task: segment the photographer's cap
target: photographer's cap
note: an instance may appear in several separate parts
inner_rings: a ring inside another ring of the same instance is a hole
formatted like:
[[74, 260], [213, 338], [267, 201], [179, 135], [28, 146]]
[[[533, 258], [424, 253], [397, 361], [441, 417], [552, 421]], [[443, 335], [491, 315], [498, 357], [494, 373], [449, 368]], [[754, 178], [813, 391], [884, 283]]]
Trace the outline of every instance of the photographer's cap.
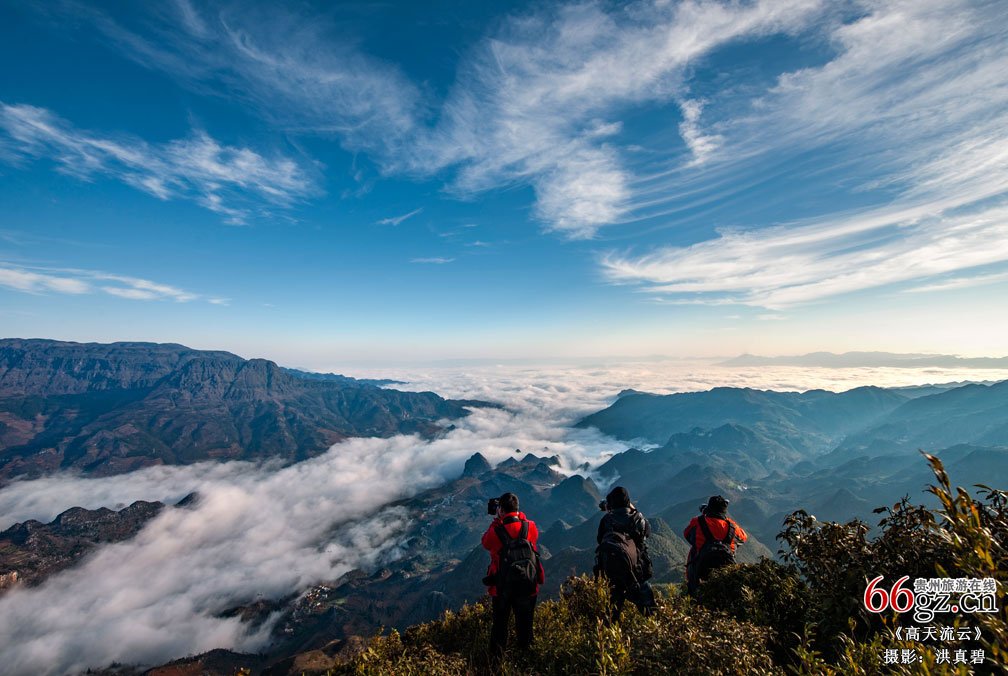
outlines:
[[707, 505], [707, 510], [718, 511], [724, 510], [729, 505], [729, 501], [719, 495], [709, 497]]
[[616, 509], [629, 507], [630, 503], [631, 503], [628, 491], [624, 487], [618, 486], [613, 489], [606, 497], [606, 503], [609, 509]]

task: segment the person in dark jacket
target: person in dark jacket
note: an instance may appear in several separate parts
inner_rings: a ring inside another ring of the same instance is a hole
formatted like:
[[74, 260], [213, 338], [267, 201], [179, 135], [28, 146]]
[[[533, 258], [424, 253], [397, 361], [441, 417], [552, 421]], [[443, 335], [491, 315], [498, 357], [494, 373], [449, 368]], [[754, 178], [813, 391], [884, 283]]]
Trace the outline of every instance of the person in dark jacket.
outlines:
[[538, 573], [533, 593], [528, 596], [511, 598], [498, 589], [497, 582], [500, 563], [500, 553], [504, 545], [498, 532], [498, 527], [502, 527], [511, 539], [519, 537], [527, 523], [527, 539], [535, 551], [539, 532], [534, 522], [528, 519], [524, 513], [520, 512], [518, 498], [512, 493], [506, 493], [499, 498], [496, 517], [482, 537], [482, 546], [490, 552], [491, 562], [485, 579], [492, 604], [491, 652], [501, 655], [506, 647], [508, 623], [511, 612], [515, 615], [517, 645], [520, 650], [529, 648], [533, 640], [533, 619], [535, 606], [537, 602], [538, 585], [544, 583], [544, 571], [536, 559]]
[[699, 584], [707, 577], [710, 571], [706, 567], [699, 565], [699, 554], [707, 540], [700, 522], [701, 518], [713, 538], [718, 541], [727, 541], [731, 530], [733, 536], [727, 544], [730, 548], [733, 557], [737, 543], [746, 543], [747, 535], [743, 529], [727, 515], [728, 502], [721, 495], [710, 497], [706, 505], [701, 507], [701, 515], [692, 519], [684, 532], [684, 537], [692, 545], [687, 558], [686, 576], [689, 593], [694, 593]]
[[647, 572], [643, 571], [643, 561], [648, 560], [646, 539], [651, 536], [651, 527], [648, 521], [632, 504], [627, 489], [617, 486], [606, 497], [606, 513], [600, 521], [597, 536], [597, 543], [601, 545], [606, 535], [611, 532], [623, 533], [631, 539], [636, 547], [639, 562], [637, 568], [629, 574], [613, 574], [605, 571], [601, 561], [597, 566], [596, 570], [605, 574], [610, 584], [613, 606], [613, 621], [618, 621], [625, 601], [629, 600], [636, 605], [642, 614], [647, 615], [657, 609], [653, 590], [645, 578], [650, 576], [650, 563]]

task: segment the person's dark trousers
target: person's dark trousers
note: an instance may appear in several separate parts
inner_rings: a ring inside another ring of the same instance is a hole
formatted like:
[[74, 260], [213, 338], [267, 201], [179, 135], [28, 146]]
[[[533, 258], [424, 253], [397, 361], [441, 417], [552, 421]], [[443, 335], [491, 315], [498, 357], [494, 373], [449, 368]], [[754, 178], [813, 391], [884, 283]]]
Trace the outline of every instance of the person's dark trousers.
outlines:
[[496, 653], [503, 653], [507, 643], [508, 623], [510, 615], [513, 610], [515, 617], [517, 646], [520, 650], [529, 648], [533, 639], [533, 617], [537, 596], [522, 597], [515, 599], [505, 599], [494, 595], [492, 603], [491, 649]]
[[619, 622], [624, 602], [628, 600], [636, 605], [638, 609], [643, 615], [648, 616], [657, 609], [653, 589], [646, 581], [635, 587], [615, 587], [612, 592], [613, 612], [612, 621]]

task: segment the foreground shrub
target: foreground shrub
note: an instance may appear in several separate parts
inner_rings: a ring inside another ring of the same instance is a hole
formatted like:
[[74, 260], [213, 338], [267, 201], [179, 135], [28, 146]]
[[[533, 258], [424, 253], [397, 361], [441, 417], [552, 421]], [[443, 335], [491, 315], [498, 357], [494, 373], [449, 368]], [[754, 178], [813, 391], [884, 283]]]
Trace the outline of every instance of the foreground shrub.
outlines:
[[1008, 673], [1008, 608], [1005, 603], [1004, 591], [1008, 578], [1008, 493], [980, 485], [982, 500], [974, 500], [966, 490], [957, 487], [954, 495], [948, 477], [940, 460], [927, 454], [938, 483], [928, 489], [942, 502], [936, 532], [941, 542], [953, 554], [948, 567], [937, 565], [938, 575], [956, 577], [995, 578], [999, 591], [999, 612], [990, 614], [982, 613], [973, 616], [982, 629], [981, 644], [985, 650], [988, 664], [1002, 673]]
[[[936, 496], [942, 506], [936, 511], [910, 505], [906, 497], [892, 507], [875, 510], [886, 514], [879, 524], [879, 536], [869, 541], [867, 526], [858, 520], [842, 524], [820, 522], [802, 510], [786, 518], [780, 538], [789, 547], [780, 553], [809, 581], [813, 602], [809, 610], [810, 623], [794, 651], [799, 674], [955, 674], [975, 673], [963, 665], [936, 664], [933, 644], [927, 646], [896, 640], [895, 630], [901, 621], [914, 624], [910, 615], [870, 614], [863, 608], [862, 597], [868, 581], [881, 574], [890, 582], [902, 577], [995, 578], [999, 588], [999, 612], [971, 614], [967, 619], [936, 616], [935, 627], [954, 622], [981, 626], [982, 634], [979, 643], [960, 643], [945, 647], [985, 649], [985, 662], [976, 673], [1008, 673], [1008, 617], [1002, 595], [1008, 576], [1005, 553], [1008, 545], [1008, 494], [982, 485], [979, 500], [961, 487], [954, 490], [939, 458], [925, 454], [937, 481], [927, 490]], [[908, 665], [880, 665], [882, 649], [917, 649], [924, 662]]]
[[806, 625], [811, 620], [810, 613], [812, 602], [811, 591], [794, 566], [785, 566], [764, 557], [758, 564], [743, 564], [727, 567], [714, 571], [709, 579], [698, 587], [695, 598], [698, 603], [710, 609], [722, 611], [739, 621], [752, 623], [770, 629], [769, 643], [775, 663], [785, 665], [790, 663]]

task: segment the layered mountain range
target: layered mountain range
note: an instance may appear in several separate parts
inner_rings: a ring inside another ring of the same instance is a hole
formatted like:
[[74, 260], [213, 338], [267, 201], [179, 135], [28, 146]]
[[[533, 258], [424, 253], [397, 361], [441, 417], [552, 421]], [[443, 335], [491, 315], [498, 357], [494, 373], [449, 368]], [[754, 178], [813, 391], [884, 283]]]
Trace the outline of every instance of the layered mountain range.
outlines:
[[634, 487], [641, 504], [663, 504], [657, 514], [671, 523], [681, 523], [697, 512], [697, 499], [717, 492], [731, 500], [730, 513], [761, 540], [772, 543], [786, 514], [801, 508], [823, 519], [841, 521], [859, 518], [874, 526], [872, 509], [898, 501], [905, 494], [917, 502], [930, 502], [921, 491], [932, 478], [918, 451], [936, 454], [962, 485], [983, 484], [1003, 488], [1008, 486], [1008, 385], [1007, 381], [988, 385], [976, 384], [893, 389], [859, 388], [841, 393], [811, 391], [802, 393], [719, 388], [705, 392], [658, 395], [626, 391], [613, 405], [579, 422], [619, 437], [659, 444], [648, 451], [630, 450], [615, 456], [597, 471], [602, 477]]
[[[323, 672], [380, 627], [404, 628], [481, 597], [488, 556], [478, 540], [490, 522], [485, 501], [508, 490], [520, 496], [522, 511], [538, 523], [547, 581], [541, 594], [554, 595], [567, 576], [591, 572], [601, 496], [613, 485], [624, 485], [654, 528], [649, 544], [657, 584], [680, 581], [687, 551], [681, 532], [710, 494], [729, 498], [729, 513], [751, 536], [737, 552], [741, 562], [775, 556], [777, 535], [786, 514], [802, 508], [823, 520], [861, 519], [874, 526], [873, 510], [909, 495], [914, 502], [928, 501], [922, 490], [932, 478], [918, 451], [937, 454], [956, 483], [1008, 487], [1008, 381], [991, 384], [959, 384], [895, 389], [864, 387], [840, 393], [817, 390], [801, 393], [732, 388], [668, 395], [623, 391], [610, 406], [579, 421], [625, 442], [602, 466], [561, 473], [561, 459], [519, 451], [494, 466], [475, 448], [460, 477], [392, 505], [408, 516], [401, 546], [376, 569], [356, 570], [290, 597], [234, 599], [221, 613], [256, 626], [271, 620], [272, 642], [265, 654], [252, 656], [216, 651], [148, 671], [117, 666], [115, 674], [233, 673], [237, 666], [271, 674]], [[228, 353], [195, 351], [180, 346], [125, 343], [98, 346], [48, 341], [0, 341], [0, 477], [39, 474], [64, 468], [104, 475], [153, 464], [215, 459], [278, 457], [293, 462], [325, 450], [331, 442], [351, 435], [438, 434], [440, 420], [464, 415], [473, 402], [445, 400], [432, 393], [398, 392], [344, 376], [291, 372], [264, 360], [245, 360]], [[137, 503], [118, 511], [69, 509], [49, 524], [20, 522], [0, 535], [0, 585], [37, 584], [104, 543], [130, 538], [166, 507], [157, 503]]]
[[330, 374], [311, 374], [279, 367], [265, 359], [244, 359], [228, 352], [194, 350], [180, 345], [141, 343], [85, 344], [44, 340], [0, 339], [0, 483], [17, 475], [36, 476], [64, 468], [97, 475], [116, 474], [155, 464], [183, 464], [206, 460], [279, 458], [290, 462], [317, 455], [339, 440], [356, 436], [390, 436], [403, 433], [438, 434], [441, 420], [467, 416], [466, 406], [481, 405], [477, 402], [448, 401], [431, 392], [405, 392], [380, 388], [379, 383]]

